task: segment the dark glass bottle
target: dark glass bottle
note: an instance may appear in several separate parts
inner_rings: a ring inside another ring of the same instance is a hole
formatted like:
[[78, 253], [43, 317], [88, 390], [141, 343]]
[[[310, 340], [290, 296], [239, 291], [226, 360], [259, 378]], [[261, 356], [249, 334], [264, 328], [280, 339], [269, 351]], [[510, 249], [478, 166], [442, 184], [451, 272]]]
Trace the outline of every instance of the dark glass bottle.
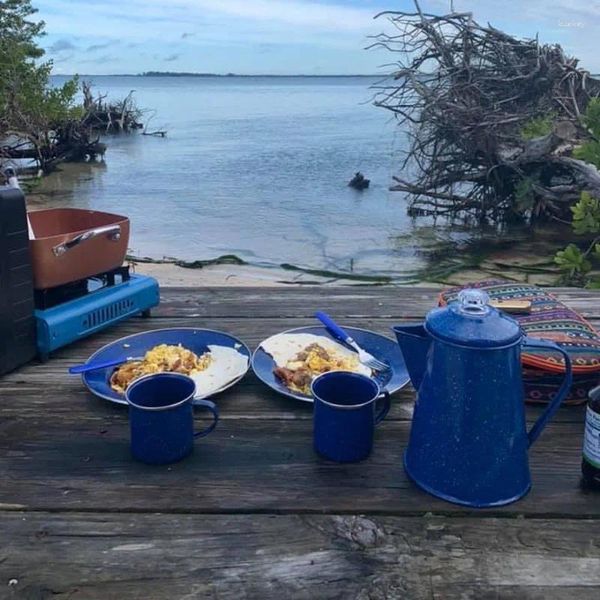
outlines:
[[582, 471], [584, 486], [591, 489], [600, 490], [600, 386], [590, 392], [590, 398], [586, 412], [584, 440], [583, 448]]

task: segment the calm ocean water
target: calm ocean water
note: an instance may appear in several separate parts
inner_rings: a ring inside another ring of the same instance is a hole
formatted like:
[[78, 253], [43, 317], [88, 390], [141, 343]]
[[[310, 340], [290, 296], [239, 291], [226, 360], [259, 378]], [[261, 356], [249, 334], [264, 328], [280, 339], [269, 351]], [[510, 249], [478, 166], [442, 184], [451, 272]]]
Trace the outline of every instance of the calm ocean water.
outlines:
[[[301, 267], [354, 273], [405, 276], [424, 265], [418, 249], [431, 231], [419, 224], [419, 231], [407, 216], [404, 196], [388, 191], [403, 141], [387, 111], [373, 107], [369, 78], [156, 78], [103, 76], [91, 78], [97, 91], [117, 100], [134, 88], [138, 104], [154, 113], [149, 129], [168, 129], [166, 139], [129, 135], [109, 138], [105, 165], [79, 167], [61, 175], [68, 192], [60, 196], [59, 204], [125, 213], [132, 221], [131, 247], [134, 254], [156, 258], [206, 259], [232, 253], [256, 265], [294, 264]], [[371, 188], [362, 193], [347, 188], [347, 182], [358, 169], [371, 179]]]

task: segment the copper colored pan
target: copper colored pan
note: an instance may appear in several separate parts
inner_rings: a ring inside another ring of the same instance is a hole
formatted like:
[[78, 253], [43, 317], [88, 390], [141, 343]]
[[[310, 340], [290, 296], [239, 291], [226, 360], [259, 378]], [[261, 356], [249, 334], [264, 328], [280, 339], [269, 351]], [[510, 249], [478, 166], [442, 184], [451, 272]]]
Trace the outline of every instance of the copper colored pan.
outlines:
[[60, 208], [29, 212], [30, 234], [30, 247], [34, 277], [34, 288], [39, 289], [47, 289], [82, 279], [114, 269], [123, 263], [128, 245], [130, 228], [129, 219], [123, 216], [95, 211], [67, 208]]

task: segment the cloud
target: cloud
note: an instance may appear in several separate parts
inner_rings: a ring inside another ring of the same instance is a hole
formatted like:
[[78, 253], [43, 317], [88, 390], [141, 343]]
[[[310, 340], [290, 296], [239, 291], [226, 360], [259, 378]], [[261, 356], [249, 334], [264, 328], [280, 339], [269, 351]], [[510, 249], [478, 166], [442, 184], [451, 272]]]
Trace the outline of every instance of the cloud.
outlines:
[[[329, 0], [328, 4], [315, 0], [167, 0], [88, 0], [76, 3], [71, 0], [36, 0], [40, 13], [47, 23], [47, 31], [54, 35], [66, 37], [76, 30], [78, 35], [96, 38], [120, 38], [123, 42], [136, 41], [143, 43], [153, 43], [158, 37], [167, 42], [186, 40], [195, 45], [241, 46], [257, 43], [288, 43], [360, 50], [367, 35], [379, 32], [381, 25], [373, 22], [372, 16], [381, 8], [381, 2], [389, 4], [392, 0], [375, 0], [366, 7], [361, 0], [352, 0], [352, 5], [344, 4], [347, 0]], [[182, 38], [182, 34], [193, 33], [192, 37]]]
[[[362, 7], [349, 6], [338, 0], [338, 3], [321, 3], [313, 1], [291, 0], [218, 0], [171, 0], [168, 6], [174, 6], [196, 14], [207, 12], [220, 14], [241, 19], [250, 19], [259, 21], [283, 23], [291, 25], [313, 28], [321, 30], [363, 30], [377, 10], [374, 6]], [[164, 0], [147, 0], [146, 5], [164, 5]]]
[[57, 54], [63, 52], [76, 50], [78, 48], [72, 42], [66, 39], [62, 38], [55, 42], [48, 48], [50, 52]]
[[101, 56], [82, 60], [79, 60], [79, 63], [84, 64], [105, 64], [115, 60], [117, 58], [111, 55], [106, 54]]
[[[475, 19], [482, 23], [489, 19], [497, 22], [508, 23], [514, 28], [529, 28], [536, 25], [542, 25], [544, 31], [553, 28], [567, 28], [574, 23], [580, 23], [585, 26], [597, 27], [600, 16], [600, 3], [587, 0], [541, 0], [529, 0], [525, 2], [514, 0], [500, 3], [495, 0], [454, 0], [454, 6], [456, 11], [472, 11]], [[447, 0], [431, 0], [431, 9], [436, 12], [445, 12], [448, 8]], [[535, 35], [536, 31], [531, 29], [530, 35]]]
[[87, 47], [86, 52], [90, 53], [93, 52], [104, 49], [108, 48], [119, 43], [118, 41], [109, 41], [107, 42], [98, 44], [94, 44]]
[[52, 59], [53, 64], [57, 65], [58, 64], [69, 62], [75, 57], [75, 53], [69, 53], [65, 54], [62, 54], [59, 56]]
[[[457, 11], [472, 11], [476, 20], [482, 23], [489, 21], [492, 25], [518, 36], [531, 38], [539, 33], [541, 43], [559, 43], [567, 53], [580, 59], [582, 66], [596, 72], [600, 69], [600, 61], [597, 50], [597, 40], [600, 35], [600, 2], [587, 0], [529, 0], [525, 2], [514, 0], [499, 3], [495, 0], [454, 0], [454, 6]], [[443, 0], [430, 0], [430, 9], [439, 12], [447, 10], [448, 4]]]
[[[195, 70], [197, 53], [201, 51], [207, 70], [221, 72], [311, 72], [317, 69], [330, 73], [376, 72], [378, 65], [392, 58], [382, 50], [370, 52], [363, 51], [368, 36], [392, 29], [386, 19], [373, 20], [373, 16], [382, 10], [412, 9], [412, 0], [126, 0], [89, 0], [78, 2], [71, 0], [34, 0], [52, 40], [46, 41], [55, 59], [61, 59], [72, 51], [76, 52], [74, 67], [87, 55], [67, 46], [78, 44], [93, 58], [103, 46], [109, 52], [108, 40], [120, 40], [120, 48], [136, 48], [115, 57], [113, 63], [101, 65], [98, 71], [118, 72], [124, 69], [133, 72], [155, 69], [157, 63], [178, 61], [178, 66], [186, 70]], [[568, 53], [582, 59], [582, 65], [594, 71], [600, 70], [600, 56], [596, 49], [600, 28], [600, 2], [592, 0], [506, 0], [453, 0], [456, 11], [471, 11], [480, 23], [488, 22], [517, 36], [532, 37], [539, 31], [541, 42], [560, 42]], [[420, 0], [424, 11], [437, 13], [448, 12], [449, 0]], [[153, 60], [158, 40], [162, 42], [162, 52]]]
[[278, 44], [268, 43], [261, 43], [256, 46], [256, 49], [258, 53], [263, 54], [267, 54], [271, 52], [273, 52], [277, 50], [279, 46]]
[[115, 60], [115, 56], [108, 55], [104, 55], [97, 58], [96, 61], [99, 64], [107, 63], [112, 61]]

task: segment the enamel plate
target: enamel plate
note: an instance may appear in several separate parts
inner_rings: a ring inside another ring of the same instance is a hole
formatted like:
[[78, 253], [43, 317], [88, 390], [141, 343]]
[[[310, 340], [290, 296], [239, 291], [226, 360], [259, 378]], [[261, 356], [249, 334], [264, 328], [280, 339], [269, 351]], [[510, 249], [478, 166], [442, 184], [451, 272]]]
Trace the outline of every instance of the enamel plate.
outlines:
[[[179, 345], [199, 355], [207, 351], [209, 345], [214, 345], [235, 348], [239, 353], [248, 358], [248, 370], [250, 363], [250, 351], [244, 343], [229, 334], [205, 329], [185, 328], [173, 328], [147, 331], [121, 338], [99, 349], [87, 361], [107, 361], [122, 358], [143, 356], [147, 351], [160, 344]], [[113, 390], [110, 385], [110, 378], [116, 367], [112, 367], [83, 373], [82, 379], [85, 386], [95, 395], [111, 402], [126, 405], [127, 403], [123, 395]], [[231, 387], [243, 378], [244, 373], [211, 395], [211, 397]]]
[[[359, 345], [368, 352], [390, 365], [391, 369], [385, 372], [377, 372], [372, 378], [379, 383], [382, 390], [391, 394], [399, 390], [409, 382], [409, 377], [400, 348], [396, 341], [371, 331], [349, 327], [344, 327]], [[259, 379], [276, 392], [291, 398], [305, 402], [313, 402], [312, 397], [293, 392], [274, 375], [273, 370], [276, 366], [272, 357], [263, 350], [260, 344], [252, 356], [252, 368]], [[296, 333], [307, 333], [327, 337], [337, 342], [323, 326], [311, 326], [289, 330], [281, 333], [291, 334]]]

